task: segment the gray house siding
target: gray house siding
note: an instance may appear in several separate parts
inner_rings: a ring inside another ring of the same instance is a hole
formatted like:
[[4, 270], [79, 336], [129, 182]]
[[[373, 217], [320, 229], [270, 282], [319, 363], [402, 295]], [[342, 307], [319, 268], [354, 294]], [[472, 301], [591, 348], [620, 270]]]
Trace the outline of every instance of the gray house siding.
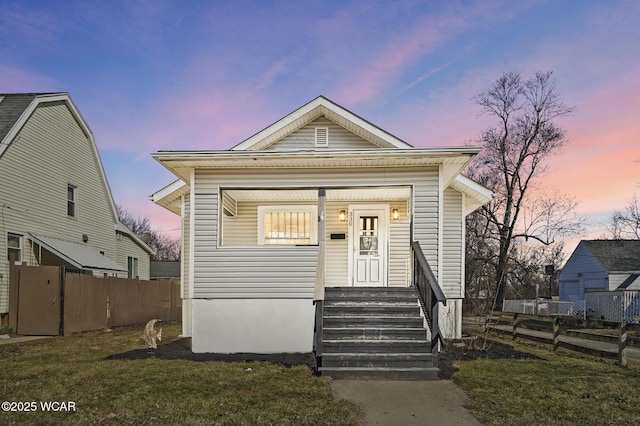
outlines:
[[[347, 150], [351, 149], [355, 150], [366, 149], [379, 149], [379, 147], [325, 118], [318, 118], [311, 123], [303, 127], [270, 146], [265, 150], [280, 151], [313, 150], [319, 151], [326, 150], [344, 149]], [[323, 147], [315, 147], [315, 128], [328, 128], [328, 145]]]
[[447, 298], [460, 298], [464, 297], [464, 288], [462, 288], [463, 256], [464, 248], [463, 244], [464, 240], [464, 223], [463, 204], [462, 193], [450, 188], [444, 191], [443, 196], [443, 204], [444, 208], [443, 219], [443, 236], [442, 259], [443, 263], [442, 268], [443, 276], [440, 282], [443, 290]]
[[128, 264], [128, 257], [134, 257], [138, 259], [138, 277], [142, 280], [150, 280], [150, 261], [148, 253], [128, 236], [129, 235], [118, 233], [118, 236], [116, 240], [116, 244], [117, 252], [115, 260], [119, 264], [126, 267]]
[[[220, 297], [225, 294], [237, 296], [244, 294], [256, 296], [253, 288], [254, 282], [241, 279], [233, 286], [225, 288], [225, 282], [234, 280], [233, 276], [226, 276], [221, 268], [236, 275], [249, 275], [254, 268], [244, 266], [245, 272], [239, 271], [239, 267], [225, 267], [232, 254], [245, 256], [244, 265], [252, 265], [245, 259], [253, 253], [230, 247], [218, 247], [218, 188], [241, 188], [246, 187], [259, 188], [326, 187], [401, 185], [414, 182], [415, 205], [414, 221], [420, 225], [415, 227], [415, 238], [420, 242], [433, 269], [437, 274], [438, 226], [438, 168], [377, 168], [333, 170], [329, 169], [308, 170], [292, 169], [269, 169], [257, 170], [249, 176], [242, 170], [198, 170], [195, 177], [194, 220], [196, 225], [194, 231], [194, 298]], [[289, 263], [280, 265], [279, 270], [291, 269], [290, 281], [298, 281], [302, 278], [309, 280], [303, 284], [304, 289], [292, 289], [281, 297], [299, 297], [303, 292], [313, 290], [317, 249], [300, 247], [294, 247], [289, 255]], [[409, 240], [408, 223], [394, 224], [400, 238], [391, 249], [390, 272], [394, 284], [406, 283], [406, 275]], [[242, 225], [241, 215], [247, 214], [247, 223], [254, 220], [253, 206], [238, 204], [238, 217], [234, 219], [223, 218], [237, 228]], [[247, 242], [254, 240], [253, 231], [245, 231], [243, 239]], [[255, 253], [263, 254], [274, 248], [252, 248]], [[332, 279], [340, 280], [344, 276], [341, 271], [327, 280], [329, 286]], [[337, 227], [329, 219], [328, 231]], [[259, 264], [255, 269], [257, 275], [260, 270]], [[264, 285], [268, 287], [270, 282], [267, 278]], [[407, 248], [402, 250], [405, 241]], [[295, 272], [300, 266], [299, 275]], [[269, 293], [265, 287], [265, 295]]]
[[189, 284], [191, 251], [190, 231], [191, 217], [190, 213], [191, 209], [189, 200], [190, 198], [190, 194], [186, 194], [183, 198], [185, 201], [182, 205], [182, 245], [181, 255], [182, 267], [181, 291], [183, 299], [188, 299], [192, 297], [192, 290]]

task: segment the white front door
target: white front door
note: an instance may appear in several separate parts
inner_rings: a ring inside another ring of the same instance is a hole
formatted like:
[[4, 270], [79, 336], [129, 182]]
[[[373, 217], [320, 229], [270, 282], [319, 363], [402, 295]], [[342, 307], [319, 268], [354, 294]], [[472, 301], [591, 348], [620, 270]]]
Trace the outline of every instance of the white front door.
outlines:
[[365, 206], [350, 206], [349, 216], [350, 222], [350, 275], [353, 286], [386, 286], [387, 253], [389, 205], [367, 205]]

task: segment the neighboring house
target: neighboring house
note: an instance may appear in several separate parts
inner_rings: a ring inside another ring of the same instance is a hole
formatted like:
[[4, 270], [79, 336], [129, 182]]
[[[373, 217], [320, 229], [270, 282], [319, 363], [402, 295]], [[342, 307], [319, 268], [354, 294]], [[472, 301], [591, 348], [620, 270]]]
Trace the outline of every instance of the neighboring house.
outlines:
[[[180, 179], [152, 195], [150, 199], [183, 217], [183, 335], [192, 337], [193, 352], [311, 352], [313, 344], [316, 308], [332, 287], [361, 287], [367, 290], [407, 289], [415, 280], [412, 242], [418, 242], [447, 300], [440, 310], [440, 328], [447, 338], [460, 338], [464, 286], [465, 216], [490, 200], [492, 193], [459, 173], [480, 150], [473, 147], [415, 148], [327, 99], [319, 97], [227, 151], [160, 151], [151, 155]], [[417, 309], [416, 297], [410, 305]]]
[[0, 94], [0, 256], [0, 314], [8, 313], [9, 255], [15, 255], [18, 263], [30, 265], [64, 265], [70, 270], [97, 275], [149, 278], [149, 254], [153, 251], [118, 220], [114, 203], [92, 133], [67, 93], [40, 93], [36, 94]]
[[559, 284], [560, 300], [583, 300], [586, 292], [595, 291], [640, 290], [640, 240], [582, 240], [567, 261], [559, 276]]
[[154, 280], [165, 279], [180, 279], [181, 275], [181, 261], [151, 261], [150, 266], [150, 279]]

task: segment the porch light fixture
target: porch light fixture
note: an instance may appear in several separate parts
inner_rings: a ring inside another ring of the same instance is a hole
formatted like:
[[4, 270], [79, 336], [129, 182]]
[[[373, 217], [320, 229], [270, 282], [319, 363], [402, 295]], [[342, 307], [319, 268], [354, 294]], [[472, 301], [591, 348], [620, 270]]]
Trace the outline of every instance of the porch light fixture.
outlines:
[[397, 208], [393, 208], [392, 211], [392, 216], [393, 220], [398, 220], [399, 218], [399, 210]]
[[339, 212], [339, 221], [341, 222], [345, 222], [346, 220], [346, 211], [345, 209], [341, 209]]

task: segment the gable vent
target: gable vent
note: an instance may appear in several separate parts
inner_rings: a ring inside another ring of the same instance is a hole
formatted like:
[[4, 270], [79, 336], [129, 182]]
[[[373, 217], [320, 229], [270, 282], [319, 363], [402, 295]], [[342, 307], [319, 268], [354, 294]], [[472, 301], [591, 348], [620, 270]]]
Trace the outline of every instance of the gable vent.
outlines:
[[316, 127], [315, 130], [315, 146], [318, 147], [328, 147], [328, 136], [329, 128], [327, 127]]

